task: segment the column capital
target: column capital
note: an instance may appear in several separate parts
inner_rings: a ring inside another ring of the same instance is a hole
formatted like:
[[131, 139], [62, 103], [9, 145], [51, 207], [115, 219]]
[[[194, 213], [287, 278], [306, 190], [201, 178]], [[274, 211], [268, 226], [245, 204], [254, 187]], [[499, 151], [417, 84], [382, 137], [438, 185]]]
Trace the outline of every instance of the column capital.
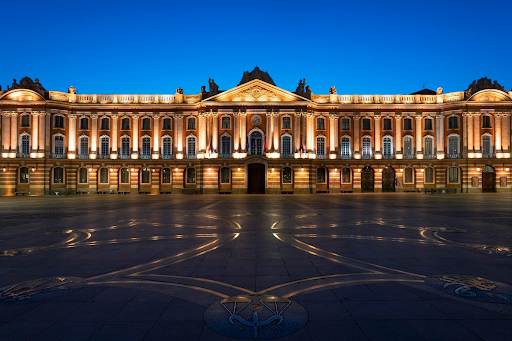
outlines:
[[133, 119], [138, 120], [140, 116], [140, 114], [138, 113], [131, 113], [132, 120]]
[[116, 119], [120, 116], [119, 115], [118, 113], [112, 113], [109, 115], [113, 118], [117, 118]]

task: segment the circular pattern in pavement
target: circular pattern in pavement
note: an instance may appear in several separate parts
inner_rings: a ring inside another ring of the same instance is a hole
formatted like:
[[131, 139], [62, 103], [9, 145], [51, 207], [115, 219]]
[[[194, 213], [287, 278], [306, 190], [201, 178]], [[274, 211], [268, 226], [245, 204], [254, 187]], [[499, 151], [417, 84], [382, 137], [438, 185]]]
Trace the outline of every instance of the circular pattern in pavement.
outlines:
[[301, 305], [289, 299], [283, 297], [267, 295], [240, 295], [227, 298], [215, 303], [208, 308], [204, 315], [204, 321], [211, 329], [222, 335], [234, 338], [243, 339], [261, 340], [282, 337], [294, 333], [305, 325], [308, 319], [308, 314], [305, 308]]
[[456, 296], [481, 301], [493, 303], [512, 303], [512, 286], [507, 284], [479, 277], [467, 275], [449, 274], [443, 274], [441, 275], [435, 275], [427, 277], [425, 282], [432, 287], [445, 293]]
[[86, 284], [86, 280], [78, 277], [50, 277], [18, 283], [6, 286], [0, 288], [0, 305], [8, 305], [24, 303], [31, 303], [61, 296], [68, 294], [80, 288]]

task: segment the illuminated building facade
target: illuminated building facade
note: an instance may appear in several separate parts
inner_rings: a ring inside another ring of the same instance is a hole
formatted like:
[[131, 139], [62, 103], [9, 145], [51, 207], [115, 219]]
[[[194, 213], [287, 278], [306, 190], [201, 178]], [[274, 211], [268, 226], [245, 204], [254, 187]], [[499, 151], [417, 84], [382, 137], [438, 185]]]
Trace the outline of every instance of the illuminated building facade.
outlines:
[[180, 87], [174, 95], [81, 95], [71, 86], [67, 92], [46, 91], [38, 81], [25, 78], [0, 93], [0, 191], [1, 195], [28, 194], [144, 193], [316, 193], [454, 190], [458, 192], [510, 191], [511, 145], [511, 126], [512, 92], [507, 92], [498, 83], [485, 78], [472, 83], [466, 91], [446, 93], [440, 88], [435, 92], [426, 89], [410, 95], [339, 95], [333, 86], [325, 95], [314, 94], [302, 79], [294, 93], [277, 87], [267, 73], [256, 68], [251, 72], [245, 72], [239, 85], [221, 92], [213, 80], [209, 80], [209, 92], [203, 86], [199, 94], [186, 95]]

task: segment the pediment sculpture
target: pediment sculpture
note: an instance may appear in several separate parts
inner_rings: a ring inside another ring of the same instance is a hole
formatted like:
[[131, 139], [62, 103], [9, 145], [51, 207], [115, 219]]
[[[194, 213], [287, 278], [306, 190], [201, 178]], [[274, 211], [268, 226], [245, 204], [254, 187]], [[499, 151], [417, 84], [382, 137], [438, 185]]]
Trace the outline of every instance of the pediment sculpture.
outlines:
[[39, 83], [39, 79], [35, 78], [35, 83], [31, 78], [27, 77], [25, 77], [21, 79], [19, 85], [16, 81], [16, 79], [13, 79], [13, 82], [11, 87], [9, 87], [9, 85], [7, 90], [22, 89], [28, 89], [36, 92], [40, 94], [41, 96], [46, 97], [46, 91], [43, 86]]

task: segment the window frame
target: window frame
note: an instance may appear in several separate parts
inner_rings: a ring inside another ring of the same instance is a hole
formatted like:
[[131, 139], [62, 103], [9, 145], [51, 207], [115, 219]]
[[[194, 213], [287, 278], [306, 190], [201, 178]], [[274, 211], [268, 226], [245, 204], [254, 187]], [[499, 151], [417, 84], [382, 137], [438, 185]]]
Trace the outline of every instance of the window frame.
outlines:
[[[326, 137], [322, 135], [317, 135], [315, 141], [316, 139], [315, 144], [316, 155], [320, 155], [324, 156], [327, 155], [327, 148], [326, 141], [327, 141]], [[323, 144], [322, 148], [319, 148], [319, 144], [320, 140], [322, 145]], [[322, 151], [322, 153], [319, 152]]]
[[[293, 139], [292, 135], [286, 133], [282, 135], [281, 136], [281, 153], [285, 155], [289, 155], [293, 154]], [[285, 148], [284, 138], [289, 139], [289, 152], [287, 153], [284, 148]]]
[[[90, 140], [88, 135], [81, 135], [78, 140], [78, 155], [83, 156], [87, 156], [90, 154], [90, 145], [89, 140]], [[82, 140], [85, 140], [83, 139], [87, 140], [87, 144], [86, 153], [84, 153], [84, 151], [82, 147]]]
[[[164, 167], [161, 171], [161, 184], [167, 185], [171, 185], [173, 176], [172, 175], [172, 169], [168, 167]], [[168, 180], [170, 181], [164, 181], [166, 180], [166, 176], [165, 174], [168, 170]]]
[[[403, 118], [403, 123], [402, 130], [405, 131], [412, 131], [413, 129], [413, 127], [412, 118], [408, 117], [404, 117], [406, 118]], [[409, 126], [410, 127], [406, 127], [406, 121]]]
[[[435, 184], [435, 171], [434, 167], [426, 167], [424, 171], [424, 183], [427, 184]], [[427, 169], [433, 170], [432, 171], [432, 180], [431, 182], [427, 181]]]
[[[288, 166], [286, 166], [282, 168], [281, 173], [281, 184], [284, 185], [292, 185], [293, 183], [293, 171], [292, 167]], [[288, 169], [290, 170], [290, 175], [289, 181], [285, 182], [285, 173], [284, 175], [285, 170], [289, 170]]]
[[[187, 118], [187, 126], [186, 130], [189, 131], [196, 131], [197, 129], [197, 120], [195, 116], [192, 116]], [[193, 127], [191, 129], [191, 125], [190, 122], [194, 121]]]
[[[89, 178], [89, 173], [87, 168], [85, 167], [81, 167], [78, 169], [77, 176], [78, 180], [78, 184], [84, 185], [82, 184], [88, 184]], [[82, 182], [82, 178], [81, 174], [82, 170], [85, 170], [85, 182]]]
[[[79, 126], [79, 130], [89, 130], [90, 124], [89, 124], [90, 119], [87, 117], [80, 117]], [[83, 127], [83, 122], [87, 122], [86, 124], [86, 128]]]
[[[20, 128], [30, 128], [31, 126], [31, 114], [21, 114], [20, 117]], [[28, 116], [28, 121], [25, 125], [24, 119], [27, 118]]]
[[[105, 116], [106, 117], [101, 117], [100, 122], [100, 131], [109, 131], [110, 129], [110, 118]], [[102, 122], [107, 122], [107, 128], [104, 128], [104, 123]]]
[[[284, 130], [288, 130], [292, 129], [292, 119], [290, 115], [283, 115], [281, 118], [281, 129]], [[285, 117], [288, 121], [289, 125], [287, 127], [285, 124]]]
[[[65, 184], [66, 182], [66, 172], [64, 168], [64, 167], [59, 166], [52, 168], [52, 184]], [[57, 169], [61, 170], [62, 172], [62, 177], [61, 182], [56, 182], [56, 173]]]
[[[119, 130], [130, 130], [131, 125], [131, 121], [129, 117], [125, 117], [121, 118], [121, 129]], [[125, 129], [124, 122], [128, 122], [128, 127], [126, 128]]]
[[[122, 167], [119, 171], [119, 180], [120, 184], [130, 184], [131, 182], [131, 174], [130, 169], [126, 167]], [[128, 179], [129, 180], [125, 182], [123, 176], [123, 172], [125, 169], [127, 174]]]
[[[53, 124], [54, 122], [54, 129], [64, 129], [66, 128], [65, 123], [65, 119], [64, 115], [60, 114], [56, 114], [55, 116], [54, 114]], [[59, 126], [57, 120], [59, 117], [59, 120], [62, 120], [62, 126]]]
[[[197, 137], [194, 135], [188, 135], [186, 139], [186, 155], [193, 156], [197, 155]], [[189, 147], [190, 146], [190, 142], [189, 141], [193, 139], [194, 141], [194, 149], [192, 154], [191, 151]]]
[[[426, 131], [432, 131], [434, 130], [434, 126], [433, 119], [430, 117], [425, 117], [423, 120], [423, 130]], [[430, 122], [430, 128], [427, 128], [427, 121]]]
[[[316, 170], [315, 179], [316, 177], [316, 184], [327, 184], [327, 170], [326, 168], [322, 166], [323, 167], [318, 167]], [[322, 169], [323, 169], [324, 174], [323, 175], [323, 182], [321, 181], [319, 181], [319, 174], [320, 176], [319, 170]]]
[[[459, 117], [456, 115], [452, 115], [447, 117], [448, 120], [447, 129], [451, 130], [455, 130], [459, 129]], [[453, 127], [451, 126], [451, 122], [455, 122], [455, 127]]]
[[[221, 117], [221, 130], [230, 130], [231, 128], [231, 117], [228, 115], [224, 115], [222, 116]], [[224, 126], [224, 123], [227, 122], [227, 127]]]
[[141, 130], [144, 131], [151, 131], [151, 118], [149, 117], [143, 117], [141, 121]]
[[[361, 119], [361, 130], [364, 131], [371, 131], [371, 119], [367, 117], [365, 117]], [[365, 127], [365, 122], [368, 122], [368, 127]]]
[[[150, 185], [152, 182], [152, 177], [151, 173], [152, 173], [151, 169], [147, 167], [142, 167], [140, 170], [140, 183], [146, 185]], [[147, 179], [145, 178], [146, 176], [147, 178]]]
[[[415, 173], [413, 168], [411, 167], [405, 167], [404, 172], [404, 184], [414, 184], [415, 178]], [[410, 179], [408, 179], [408, 172], [410, 172]]]
[[[18, 168], [18, 184], [29, 184], [30, 182], [30, 169], [26, 166], [22, 166]], [[22, 170], [25, 170], [26, 168], [26, 174], [24, 174], [23, 175]], [[23, 177], [21, 176], [26, 175]]]
[[[109, 169], [105, 167], [100, 167], [98, 170], [98, 183], [102, 185], [108, 185], [110, 182]], [[103, 178], [105, 172], [106, 174], [106, 183]]]
[[[447, 184], [460, 184], [461, 176], [461, 172], [459, 167], [453, 166], [449, 166], [447, 170], [447, 174], [446, 178], [447, 180]], [[456, 169], [457, 171], [457, 181], [455, 182], [450, 181], [451, 179], [450, 169], [451, 171], [452, 169]]]
[[[341, 118], [341, 126], [340, 130], [346, 131], [350, 131], [351, 129], [351, 125], [350, 118], [348, 117], [345, 117]], [[344, 127], [344, 122], [348, 123], [347, 124], [347, 127]]]
[[[326, 121], [325, 117], [321, 116], [316, 118], [316, 130], [319, 131], [325, 131], [326, 129]], [[321, 125], [320, 123], [321, 121]]]
[[[482, 118], [481, 123], [482, 121], [481, 128], [484, 129], [492, 129], [492, 116], [488, 114], [484, 114], [483, 116], [482, 114]], [[487, 118], [489, 122], [488, 121], [488, 126], [485, 126], [484, 123], [484, 118]]]
[[[186, 177], [186, 184], [196, 184], [197, 182], [197, 176], [196, 169], [193, 167], [187, 167], [185, 171]], [[190, 176], [189, 171], [193, 171], [193, 181], [190, 181]]]
[[[392, 131], [393, 129], [392, 119], [388, 117], [384, 117], [382, 120], [382, 130], [385, 131]], [[389, 128], [386, 127], [386, 122], [389, 122]]]
[[[162, 130], [169, 131], [167, 130], [172, 130], [172, 119], [168, 117], [164, 117], [162, 120]], [[169, 122], [169, 124], [167, 128], [165, 122]]]
[[[340, 169], [340, 173], [341, 183], [344, 184], [351, 184], [352, 182], [352, 171], [350, 167], [342, 167], [341, 171]], [[344, 175], [345, 177], [344, 171], [347, 170], [348, 170], [349, 181], [347, 182], [346, 183]]]
[[[226, 185], [227, 184], [231, 184], [231, 170], [230, 168], [225, 166], [226, 167], [221, 167], [219, 170], [219, 183], [222, 184]], [[228, 181], [222, 181], [226, 179], [225, 178], [223, 172], [224, 171], [226, 171], [227, 169], [228, 175]]]

